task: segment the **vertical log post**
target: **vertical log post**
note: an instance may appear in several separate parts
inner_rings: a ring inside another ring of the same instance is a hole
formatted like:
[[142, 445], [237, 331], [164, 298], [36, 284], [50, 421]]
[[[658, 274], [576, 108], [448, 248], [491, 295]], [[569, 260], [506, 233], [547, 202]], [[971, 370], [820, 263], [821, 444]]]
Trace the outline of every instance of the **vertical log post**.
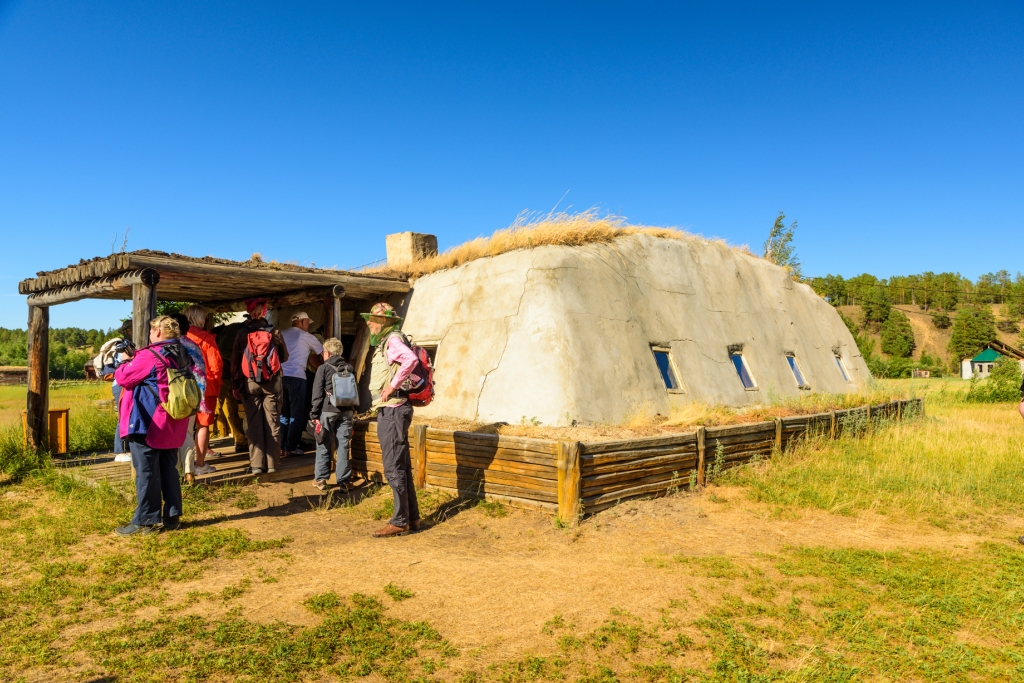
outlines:
[[340, 285], [336, 285], [333, 289], [331, 316], [332, 325], [330, 329], [331, 337], [340, 338], [341, 334], [341, 300], [344, 296], [344, 288]]
[[48, 446], [48, 390], [49, 386], [48, 367], [48, 341], [49, 307], [28, 306], [28, 354], [26, 424], [26, 446], [34, 450], [46, 450]]
[[557, 481], [558, 517], [563, 524], [570, 526], [575, 526], [581, 516], [581, 491], [580, 446], [579, 442], [559, 441], [557, 451]]
[[699, 486], [704, 487], [706, 482], [705, 478], [706, 466], [706, 427], [700, 426], [696, 430], [697, 448], [697, 482]]
[[871, 407], [870, 402], [866, 407], [866, 431], [870, 429], [871, 423]]
[[365, 368], [370, 338], [369, 328], [365, 322], [361, 317], [356, 315], [357, 331], [350, 357], [349, 362], [354, 368], [356, 380], [359, 382]]
[[837, 425], [836, 412], [833, 408], [830, 412], [830, 439], [835, 440], [837, 436]]
[[411, 431], [411, 450], [413, 471], [414, 485], [416, 490], [421, 490], [425, 488], [426, 484], [427, 452], [426, 453], [427, 429], [427, 425], [419, 424], [413, 424]]
[[151, 268], [142, 272], [142, 283], [132, 284], [132, 330], [133, 342], [137, 348], [141, 349], [149, 344], [149, 325], [151, 320], [156, 317], [156, 305], [157, 301], [156, 286], [159, 281], [159, 273]]
[[782, 448], [782, 420], [778, 417], [774, 417], [775, 427], [775, 449], [781, 452]]

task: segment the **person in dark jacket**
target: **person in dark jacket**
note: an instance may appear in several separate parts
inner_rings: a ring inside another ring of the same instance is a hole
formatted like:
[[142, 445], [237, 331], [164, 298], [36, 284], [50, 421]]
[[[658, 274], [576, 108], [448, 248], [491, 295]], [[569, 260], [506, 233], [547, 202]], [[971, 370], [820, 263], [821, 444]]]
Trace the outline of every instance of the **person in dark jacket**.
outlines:
[[256, 475], [275, 472], [278, 462], [282, 455], [280, 448], [280, 408], [283, 389], [282, 374], [280, 368], [268, 379], [258, 381], [246, 376], [243, 366], [249, 335], [259, 331], [271, 331], [272, 346], [277, 350], [278, 362], [283, 363], [288, 360], [287, 348], [279, 331], [275, 330], [265, 318], [267, 311], [267, 299], [255, 298], [245, 302], [249, 317], [243, 324], [234, 342], [231, 360], [231, 374], [235, 399], [244, 403], [246, 418], [246, 436], [249, 444], [250, 472]]
[[329, 338], [323, 342], [323, 357], [325, 362], [317, 369], [313, 383], [311, 419], [314, 423], [316, 435], [316, 443], [314, 473], [314, 485], [322, 492], [327, 490], [327, 481], [330, 475], [330, 453], [332, 445], [336, 447], [337, 459], [335, 474], [339, 490], [347, 493], [351, 474], [349, 459], [349, 448], [351, 440], [354, 409], [335, 407], [330, 400], [335, 373], [342, 371], [354, 373], [354, 368], [343, 359], [343, 343], [335, 338]]

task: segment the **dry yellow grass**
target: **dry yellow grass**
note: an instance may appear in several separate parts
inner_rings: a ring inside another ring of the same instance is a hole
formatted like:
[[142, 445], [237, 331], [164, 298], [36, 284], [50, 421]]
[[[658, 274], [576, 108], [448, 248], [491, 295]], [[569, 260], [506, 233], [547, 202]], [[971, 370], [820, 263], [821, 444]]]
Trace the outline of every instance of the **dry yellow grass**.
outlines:
[[[498, 230], [489, 237], [480, 237], [452, 248], [434, 257], [419, 260], [400, 272], [413, 278], [452, 268], [483, 258], [495, 256], [516, 250], [547, 246], [579, 246], [598, 243], [608, 243], [623, 236], [641, 234], [670, 239], [706, 239], [675, 228], [656, 227], [628, 224], [625, 218], [611, 214], [602, 216], [593, 208], [582, 213], [554, 212], [538, 216], [524, 212], [507, 228]], [[395, 269], [382, 266], [364, 272], [379, 274], [396, 273]]]
[[548, 426], [525, 422], [520, 424], [484, 423], [452, 418], [414, 418], [414, 422], [426, 424], [436, 429], [474, 432], [545, 439], [593, 441], [647, 437], [691, 431], [698, 426], [716, 426], [766, 421], [778, 417], [806, 415], [882, 403], [929, 394], [939, 397], [953, 397], [956, 390], [964, 390], [961, 385], [932, 381], [880, 380], [860, 392], [848, 394], [817, 393], [793, 398], [773, 397], [770, 403], [740, 408], [699, 402], [688, 403], [673, 408], [668, 415], [657, 414], [651, 405], [638, 406], [619, 423], [610, 425], [580, 424], [573, 426]]

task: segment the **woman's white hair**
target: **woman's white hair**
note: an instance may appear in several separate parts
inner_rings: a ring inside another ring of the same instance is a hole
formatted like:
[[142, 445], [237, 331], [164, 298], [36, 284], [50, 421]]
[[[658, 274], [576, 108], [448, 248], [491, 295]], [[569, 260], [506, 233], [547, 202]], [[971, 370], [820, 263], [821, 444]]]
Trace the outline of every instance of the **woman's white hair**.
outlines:
[[184, 309], [183, 313], [189, 321], [190, 324], [198, 328], [204, 328], [208, 315], [208, 311], [203, 306], [196, 304], [191, 304]]

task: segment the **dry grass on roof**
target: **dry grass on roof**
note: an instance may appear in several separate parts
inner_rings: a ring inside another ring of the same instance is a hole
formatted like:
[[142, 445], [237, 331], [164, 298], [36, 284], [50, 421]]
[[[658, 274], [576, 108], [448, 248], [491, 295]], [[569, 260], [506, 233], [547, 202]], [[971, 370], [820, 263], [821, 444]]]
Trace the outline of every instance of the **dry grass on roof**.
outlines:
[[[508, 228], [498, 230], [489, 237], [480, 237], [452, 248], [434, 257], [419, 260], [399, 271], [413, 277], [417, 277], [457, 267], [476, 260], [499, 255], [516, 250], [547, 246], [578, 246], [607, 243], [624, 236], [641, 234], [670, 239], [704, 239], [676, 228], [656, 227], [628, 224], [624, 217], [613, 215], [600, 215], [596, 208], [580, 213], [561, 212], [538, 215], [522, 212]], [[385, 266], [367, 272], [380, 273], [397, 271]]]

